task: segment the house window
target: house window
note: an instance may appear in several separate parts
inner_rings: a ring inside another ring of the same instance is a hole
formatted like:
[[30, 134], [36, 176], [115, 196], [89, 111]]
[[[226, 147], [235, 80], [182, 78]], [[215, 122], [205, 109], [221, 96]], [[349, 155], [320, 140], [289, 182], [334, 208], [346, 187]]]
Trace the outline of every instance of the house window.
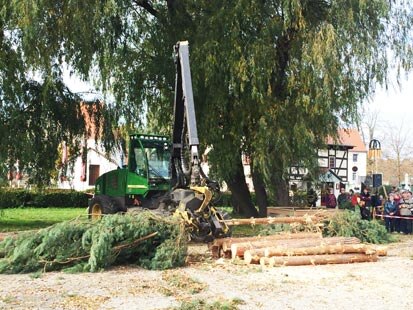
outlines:
[[100, 166], [98, 165], [89, 165], [89, 185], [95, 185], [96, 181], [99, 176], [100, 172]]
[[357, 162], [358, 160], [358, 154], [353, 154], [353, 162]]
[[336, 167], [335, 162], [335, 157], [331, 156], [329, 158], [329, 168], [332, 169], [330, 168], [334, 168]]

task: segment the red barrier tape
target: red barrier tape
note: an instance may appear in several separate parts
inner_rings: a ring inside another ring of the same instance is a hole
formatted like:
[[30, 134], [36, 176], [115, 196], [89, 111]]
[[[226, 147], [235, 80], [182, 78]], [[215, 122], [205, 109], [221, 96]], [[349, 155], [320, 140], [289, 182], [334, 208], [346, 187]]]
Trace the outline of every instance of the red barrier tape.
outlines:
[[375, 216], [377, 219], [377, 217], [381, 218], [385, 217], [390, 218], [396, 218], [408, 220], [413, 220], [413, 215], [409, 216], [396, 216], [384, 215], [376, 214]]

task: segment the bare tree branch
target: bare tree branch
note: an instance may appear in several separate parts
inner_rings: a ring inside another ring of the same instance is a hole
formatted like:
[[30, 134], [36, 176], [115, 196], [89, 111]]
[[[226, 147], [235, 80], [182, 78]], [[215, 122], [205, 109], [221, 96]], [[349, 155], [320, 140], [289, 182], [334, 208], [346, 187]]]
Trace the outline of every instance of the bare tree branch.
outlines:
[[394, 158], [396, 166], [398, 182], [401, 183], [402, 175], [402, 164], [403, 160], [411, 155], [412, 149], [411, 145], [409, 143], [409, 133], [404, 126], [403, 121], [398, 125], [391, 125], [387, 126], [385, 143], [387, 147], [386, 148], [386, 155], [390, 158]]
[[365, 145], [368, 145], [371, 140], [375, 137], [376, 131], [375, 133], [376, 126], [379, 121], [379, 110], [375, 109], [370, 109], [362, 108], [361, 116], [362, 122], [358, 128], [362, 135], [362, 138]]
[[134, 4], [138, 6], [143, 8], [144, 9], [149, 13], [155, 17], [157, 17], [159, 12], [153, 7], [149, 0], [132, 0]]

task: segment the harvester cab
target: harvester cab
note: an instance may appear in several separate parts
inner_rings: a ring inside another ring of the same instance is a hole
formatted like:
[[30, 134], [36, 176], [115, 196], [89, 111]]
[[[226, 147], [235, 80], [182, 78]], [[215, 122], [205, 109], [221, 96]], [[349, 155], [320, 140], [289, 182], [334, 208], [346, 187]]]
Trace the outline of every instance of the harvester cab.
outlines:
[[219, 187], [217, 183], [208, 179], [201, 169], [198, 149], [199, 145], [192, 89], [192, 85], [189, 62], [189, 52], [188, 41], [177, 43], [174, 47], [176, 71], [173, 132], [171, 142], [167, 137], [158, 135], [132, 134], [130, 138], [127, 167], [108, 172], [99, 177], [95, 186], [95, 195], [89, 202], [89, 216], [98, 218], [105, 214], [111, 214], [119, 212], [125, 212], [133, 207], [144, 209], [153, 209], [172, 214], [184, 222], [193, 240], [200, 241], [209, 241], [217, 237], [222, 237], [230, 234], [230, 230], [224, 221], [224, 215], [213, 206], [214, 199], [219, 195]]

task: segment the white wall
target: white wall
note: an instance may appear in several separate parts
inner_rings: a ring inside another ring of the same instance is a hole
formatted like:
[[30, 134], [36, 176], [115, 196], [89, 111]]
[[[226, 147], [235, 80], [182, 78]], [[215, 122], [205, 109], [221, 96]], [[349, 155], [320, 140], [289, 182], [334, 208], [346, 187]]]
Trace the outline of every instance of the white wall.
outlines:
[[[367, 152], [357, 152], [349, 150], [348, 167], [348, 181], [347, 190], [352, 189], [358, 188], [360, 189], [354, 191], [361, 191], [361, 183], [367, 175]], [[355, 180], [353, 180], [353, 172], [352, 168], [357, 166], [357, 172], [355, 172]], [[357, 154], [357, 162], [353, 162], [353, 154]]]
[[[119, 163], [117, 165], [104, 156], [101, 156], [106, 153], [101, 146], [95, 144], [94, 140], [90, 139], [87, 142], [88, 150], [86, 168], [86, 180], [81, 182], [82, 168], [82, 160], [80, 156], [76, 159], [73, 168], [73, 174], [68, 168], [67, 175], [67, 181], [61, 182], [59, 179], [58, 186], [60, 188], [69, 189], [73, 189], [81, 191], [94, 188], [94, 185], [89, 185], [89, 165], [99, 165], [99, 176], [109, 171], [117, 169], [120, 164], [120, 151], [115, 151], [110, 157], [115, 161]], [[98, 151], [97, 153], [95, 149]]]

